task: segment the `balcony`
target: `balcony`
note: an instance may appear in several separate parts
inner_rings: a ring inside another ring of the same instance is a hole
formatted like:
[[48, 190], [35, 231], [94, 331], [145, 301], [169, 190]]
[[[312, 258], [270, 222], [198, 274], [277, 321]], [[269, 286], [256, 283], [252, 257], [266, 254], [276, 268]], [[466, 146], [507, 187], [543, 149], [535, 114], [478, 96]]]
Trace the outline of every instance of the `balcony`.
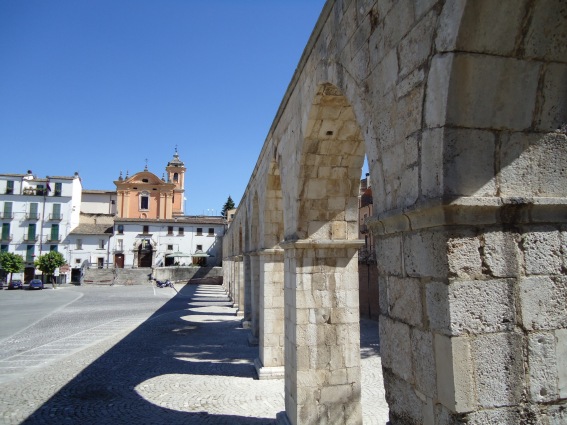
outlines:
[[52, 221], [61, 221], [63, 219], [63, 215], [60, 213], [51, 213], [53, 214], [49, 214], [49, 220]]
[[38, 213], [26, 213], [26, 220], [39, 220], [40, 214]]
[[0, 212], [0, 219], [7, 220], [13, 219], [14, 215], [12, 212]]
[[24, 242], [37, 242], [39, 238], [38, 235], [25, 235], [24, 238]]
[[3, 242], [11, 242], [13, 239], [13, 235], [11, 234], [2, 234], [0, 237], [0, 241]]
[[61, 236], [59, 235], [48, 235], [46, 241], [50, 243], [59, 242], [61, 241]]
[[47, 195], [47, 191], [46, 188], [32, 188], [28, 187], [23, 190], [23, 194], [25, 195], [40, 196]]

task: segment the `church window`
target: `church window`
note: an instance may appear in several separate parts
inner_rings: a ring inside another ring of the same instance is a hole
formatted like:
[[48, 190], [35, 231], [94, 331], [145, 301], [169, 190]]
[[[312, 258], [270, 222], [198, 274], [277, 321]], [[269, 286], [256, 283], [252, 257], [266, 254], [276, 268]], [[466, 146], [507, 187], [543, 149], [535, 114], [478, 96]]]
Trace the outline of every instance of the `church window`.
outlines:
[[173, 177], [173, 181], [176, 182], [180, 181], [179, 180], [179, 176], [178, 173], [174, 173]]
[[139, 197], [140, 201], [140, 210], [148, 210], [149, 208], [149, 193], [144, 191], [145, 192], [141, 192]]

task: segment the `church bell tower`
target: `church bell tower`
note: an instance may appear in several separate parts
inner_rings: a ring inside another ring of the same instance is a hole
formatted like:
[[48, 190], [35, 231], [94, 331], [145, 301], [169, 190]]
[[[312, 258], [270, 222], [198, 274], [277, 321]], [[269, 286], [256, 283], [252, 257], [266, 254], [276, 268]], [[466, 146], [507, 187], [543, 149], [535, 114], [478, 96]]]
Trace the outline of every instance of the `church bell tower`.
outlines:
[[179, 158], [176, 146], [174, 155], [172, 160], [167, 163], [166, 170], [169, 183], [175, 184], [172, 202], [173, 203], [172, 214], [174, 216], [180, 216], [184, 215], [184, 199], [185, 195], [184, 180], [186, 169], [183, 162]]

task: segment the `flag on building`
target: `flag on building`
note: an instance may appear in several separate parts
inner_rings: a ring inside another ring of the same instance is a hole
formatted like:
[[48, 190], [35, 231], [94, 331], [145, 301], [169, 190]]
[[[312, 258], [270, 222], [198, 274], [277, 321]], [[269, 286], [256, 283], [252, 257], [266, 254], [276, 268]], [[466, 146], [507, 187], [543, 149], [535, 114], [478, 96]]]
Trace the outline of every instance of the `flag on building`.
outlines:
[[46, 183], [46, 193], [49, 193], [51, 191], [50, 182], [49, 178], [47, 178]]

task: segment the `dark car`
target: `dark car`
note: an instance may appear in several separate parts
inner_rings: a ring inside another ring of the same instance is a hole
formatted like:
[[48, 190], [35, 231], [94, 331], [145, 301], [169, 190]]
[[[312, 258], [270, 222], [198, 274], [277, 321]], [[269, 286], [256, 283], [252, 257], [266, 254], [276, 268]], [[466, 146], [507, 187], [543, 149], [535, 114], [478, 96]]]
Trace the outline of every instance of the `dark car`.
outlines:
[[13, 279], [8, 285], [8, 289], [23, 289], [23, 285], [22, 281], [18, 279]]
[[29, 284], [29, 289], [40, 289], [40, 290], [44, 288], [44, 286], [43, 282], [39, 279], [32, 279]]

